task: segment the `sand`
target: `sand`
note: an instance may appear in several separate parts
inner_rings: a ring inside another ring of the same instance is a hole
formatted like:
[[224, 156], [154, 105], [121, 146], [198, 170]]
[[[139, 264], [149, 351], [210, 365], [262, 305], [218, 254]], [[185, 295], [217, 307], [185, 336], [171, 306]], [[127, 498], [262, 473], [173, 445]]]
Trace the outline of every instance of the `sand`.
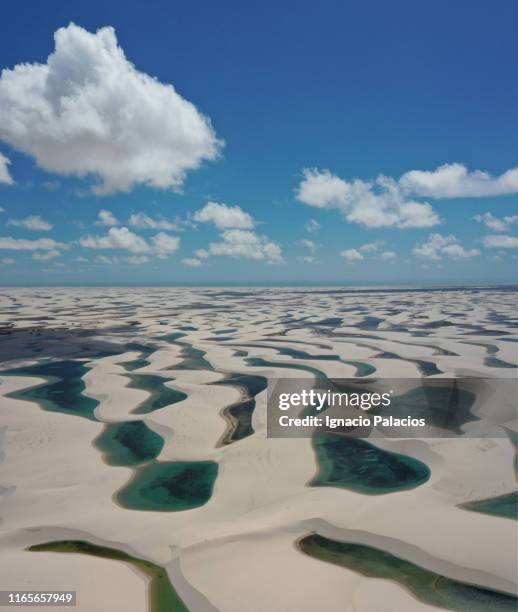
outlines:
[[[515, 365], [518, 358], [518, 328], [487, 318], [493, 311], [508, 319], [515, 313], [516, 294], [487, 290], [476, 304], [468, 292], [357, 294], [318, 294], [294, 289], [256, 290], [190, 289], [93, 289], [4, 290], [0, 303], [3, 317], [17, 328], [33, 327], [60, 328], [66, 339], [52, 344], [29, 332], [14, 332], [7, 338], [18, 350], [4, 368], [32, 362], [43, 355], [31, 353], [30, 341], [44, 345], [43, 356], [62, 357], [70, 330], [93, 332], [80, 343], [77, 356], [87, 358], [92, 369], [84, 376], [85, 394], [99, 401], [95, 414], [99, 422], [42, 409], [35, 403], [4, 396], [37, 383], [34, 378], [0, 376], [2, 421], [0, 559], [3, 588], [53, 588], [78, 590], [78, 610], [144, 610], [146, 605], [146, 581], [127, 564], [85, 556], [26, 552], [27, 546], [63, 538], [82, 539], [120, 549], [166, 567], [174, 587], [191, 610], [257, 611], [352, 610], [373, 611], [433, 609], [393, 582], [375, 579], [311, 558], [297, 550], [296, 540], [313, 531], [341, 540], [372, 544], [448, 577], [510, 592], [516, 591], [516, 521], [462, 510], [457, 504], [513, 491], [516, 486], [513, 464], [515, 450], [501, 426], [514, 427], [512, 415], [499, 415], [491, 437], [398, 440], [377, 438], [375, 445], [420, 459], [431, 468], [431, 480], [414, 489], [385, 495], [362, 495], [343, 488], [306, 486], [318, 469], [309, 439], [270, 439], [266, 437], [266, 390], [257, 396], [253, 419], [254, 435], [225, 446], [218, 446], [228, 425], [221, 412], [240, 398], [240, 389], [214, 384], [230, 372], [251, 373], [270, 377], [312, 377], [296, 366], [311, 366], [331, 377], [353, 377], [356, 368], [343, 361], [363, 361], [376, 367], [375, 377], [420, 379], [419, 360], [431, 362], [443, 371], [438, 377], [461, 375], [516, 379], [516, 369], [487, 366], [487, 344], [497, 348], [496, 358]], [[113, 496], [132, 478], [132, 468], [108, 466], [92, 443], [106, 423], [141, 419], [166, 440], [158, 461], [217, 461], [220, 469], [211, 499], [204, 506], [183, 512], [141, 512], [120, 507]], [[134, 372], [174, 377], [167, 385], [186, 393], [186, 399], [143, 416], [131, 413], [149, 393], [130, 387], [124, 363], [140, 356], [127, 342], [153, 345], [148, 365]], [[192, 326], [180, 340], [202, 350], [213, 369], [175, 369], [183, 360], [182, 346], [158, 337]], [[91, 357], [82, 343], [106, 342], [118, 347], [118, 355]], [[275, 347], [306, 351], [312, 356], [337, 355], [341, 360], [301, 359], [279, 354]], [[473, 408], [483, 419], [491, 417], [491, 405], [482, 397]], [[289, 368], [250, 366], [248, 357], [286, 364]], [[377, 329], [362, 329], [365, 315], [384, 319]], [[330, 317], [342, 317], [341, 325], [319, 325]], [[51, 312], [52, 321], [37, 321], [43, 312]], [[121, 311], [113, 302], [122, 301], [131, 307]], [[378, 356], [386, 352], [398, 354], [398, 360]], [[220, 341], [215, 331], [236, 328], [236, 332], [222, 333]], [[297, 322], [290, 324], [285, 320], [290, 311]], [[23, 306], [12, 309], [13, 298]], [[428, 336], [412, 335], [425, 330]]]

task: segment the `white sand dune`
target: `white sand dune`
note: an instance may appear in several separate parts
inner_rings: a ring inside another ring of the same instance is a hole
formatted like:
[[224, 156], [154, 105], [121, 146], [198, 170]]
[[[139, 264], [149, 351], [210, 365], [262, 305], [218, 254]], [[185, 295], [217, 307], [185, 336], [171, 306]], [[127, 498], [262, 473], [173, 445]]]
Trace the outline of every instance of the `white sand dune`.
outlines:
[[[469, 292], [395, 293], [319, 293], [289, 289], [262, 290], [182, 289], [57, 289], [52, 292], [13, 288], [0, 297], [0, 310], [14, 328], [42, 326], [37, 316], [50, 309], [54, 319], [43, 324], [65, 335], [54, 342], [44, 329], [40, 335], [15, 331], [5, 338], [17, 349], [2, 367], [33, 363], [42, 357], [63, 358], [68, 333], [88, 332], [77, 344], [77, 356], [90, 360], [83, 394], [97, 400], [96, 421], [43, 409], [35, 402], [5, 397], [42, 380], [0, 374], [0, 405], [4, 430], [0, 451], [0, 572], [5, 588], [77, 589], [79, 610], [144, 610], [147, 602], [147, 583], [135, 569], [125, 563], [75, 554], [26, 552], [29, 545], [65, 538], [82, 539], [119, 549], [167, 568], [174, 587], [190, 610], [257, 611], [349, 610], [374, 612], [434, 609], [394, 582], [376, 579], [304, 555], [295, 541], [311, 531], [378, 547], [450, 578], [510, 592], [517, 588], [516, 521], [460, 509], [460, 503], [509, 493], [517, 487], [513, 465], [516, 450], [500, 425], [513, 426], [513, 404], [497, 409], [489, 400], [499, 392], [499, 378], [516, 380], [517, 368], [488, 366], [488, 352], [506, 363], [518, 364], [518, 327], [490, 320], [493, 311], [510, 320], [515, 316], [516, 294], [489, 290], [474, 305]], [[431, 479], [414, 489], [381, 495], [365, 495], [344, 488], [307, 486], [319, 467], [309, 438], [279, 439], [266, 437], [266, 390], [257, 395], [252, 421], [254, 434], [228, 445], [219, 445], [229, 425], [222, 412], [244, 396], [238, 387], [218, 384], [231, 372], [272, 378], [312, 378], [307, 366], [332, 377], [354, 377], [357, 367], [343, 361], [364, 362], [377, 368], [371, 379], [409, 378], [409, 389], [423, 375], [416, 361], [429, 361], [442, 371], [436, 378], [466, 375], [489, 379], [472, 410], [480, 419], [465, 426], [472, 437], [411, 439], [377, 438], [371, 441], [379, 447], [416, 458], [431, 468]], [[141, 419], [165, 440], [158, 461], [217, 461], [219, 469], [212, 496], [205, 505], [181, 512], [138, 511], [122, 507], [114, 497], [134, 476], [134, 468], [108, 465], [93, 443], [107, 424]], [[187, 398], [142, 416], [132, 412], [150, 393], [129, 385], [131, 373], [173, 378], [164, 384], [185, 393]], [[123, 364], [141, 356], [134, 343], [154, 347], [144, 367], [128, 373]], [[183, 366], [186, 344], [202, 351], [210, 369], [191, 356], [191, 370]], [[115, 355], [94, 354], [99, 338], [117, 348]], [[363, 329], [366, 315], [383, 320], [376, 329]], [[279, 353], [275, 347], [307, 352], [308, 359]], [[174, 332], [184, 333], [180, 344], [159, 338]], [[285, 366], [252, 365], [250, 357]], [[13, 310], [7, 295], [15, 295], [21, 307]], [[115, 301], [132, 307], [119, 313]], [[334, 317], [343, 320], [339, 326], [325, 322]], [[481, 333], [485, 328], [499, 333], [492, 336]], [[392, 352], [400, 358], [382, 357]]]

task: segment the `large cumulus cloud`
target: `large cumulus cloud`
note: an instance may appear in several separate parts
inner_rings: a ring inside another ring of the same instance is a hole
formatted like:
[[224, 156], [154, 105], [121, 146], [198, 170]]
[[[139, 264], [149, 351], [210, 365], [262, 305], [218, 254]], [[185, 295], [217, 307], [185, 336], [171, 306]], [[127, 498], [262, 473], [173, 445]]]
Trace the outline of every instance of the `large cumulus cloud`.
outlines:
[[203, 161], [217, 158], [222, 143], [216, 136], [209, 119], [200, 113], [195, 106], [177, 93], [174, 87], [137, 70], [126, 58], [112, 27], [104, 27], [93, 34], [74, 24], [55, 32], [55, 51], [49, 56], [46, 64], [20, 64], [11, 69], [3, 70], [0, 79], [0, 138], [16, 149], [34, 157], [41, 168], [58, 174], [74, 176], [94, 175], [100, 180], [93, 189], [100, 194], [130, 190], [135, 184], [146, 184], [156, 188], [180, 188], [188, 171], [199, 167]]

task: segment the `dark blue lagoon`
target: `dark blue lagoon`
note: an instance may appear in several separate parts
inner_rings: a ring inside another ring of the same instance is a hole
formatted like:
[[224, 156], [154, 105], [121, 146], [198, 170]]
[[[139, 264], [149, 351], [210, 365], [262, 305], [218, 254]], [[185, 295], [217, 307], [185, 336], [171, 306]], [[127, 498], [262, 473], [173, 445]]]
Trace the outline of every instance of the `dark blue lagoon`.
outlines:
[[313, 436], [313, 444], [316, 454], [319, 470], [317, 474], [310, 482], [310, 486], [329, 486], [345, 488], [364, 494], [385, 494], [417, 487], [427, 481], [431, 477], [430, 469], [423, 463], [411, 457], [379, 448], [362, 439], [330, 433], [318, 433]]
[[147, 414], [164, 407], [184, 400], [188, 396], [183, 392], [172, 388], [164, 383], [174, 379], [152, 374], [130, 374], [127, 375], [130, 380], [129, 388], [141, 389], [150, 393], [150, 396], [139, 404], [132, 412], [134, 414]]
[[10, 393], [7, 397], [36, 402], [45, 410], [79, 416], [92, 420], [96, 420], [94, 413], [95, 409], [100, 402], [83, 394], [85, 387], [82, 377], [88, 372], [89, 368], [81, 361], [65, 360], [63, 361], [51, 361], [23, 367], [1, 371], [2, 375], [11, 376], [31, 376], [44, 378], [48, 381], [32, 387]]
[[235, 373], [229, 375], [224, 379], [214, 384], [236, 386], [242, 390], [243, 396], [241, 400], [224, 409], [223, 413], [229, 422], [229, 426], [222, 439], [223, 445], [238, 441], [253, 434], [254, 430], [252, 426], [252, 418], [256, 403], [255, 396], [264, 390], [267, 386], [267, 379], [261, 376]]

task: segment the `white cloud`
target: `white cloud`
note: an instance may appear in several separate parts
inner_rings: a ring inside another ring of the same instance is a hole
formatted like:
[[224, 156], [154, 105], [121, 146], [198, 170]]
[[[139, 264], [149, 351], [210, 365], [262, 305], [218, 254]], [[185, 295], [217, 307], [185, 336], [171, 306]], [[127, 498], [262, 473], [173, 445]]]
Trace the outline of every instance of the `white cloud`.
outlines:
[[32, 258], [35, 260], [44, 261], [53, 259], [60, 256], [61, 255], [60, 251], [56, 250], [49, 250], [47, 251], [37, 251], [33, 253]]
[[9, 172], [8, 166], [10, 165], [11, 161], [0, 152], [0, 184], [5, 184], [10, 185], [14, 184], [14, 180], [12, 178]]
[[158, 257], [163, 259], [177, 251], [180, 245], [180, 238], [175, 236], [171, 236], [163, 232], [160, 232], [151, 238], [152, 246], [152, 253]]
[[98, 214], [98, 219], [95, 224], [97, 225], [110, 227], [119, 225], [119, 220], [115, 217], [111, 211], [105, 209], [101, 209]]
[[413, 249], [413, 253], [418, 257], [433, 260], [441, 260], [444, 256], [456, 259], [460, 259], [472, 257], [481, 254], [477, 249], [466, 250], [458, 241], [456, 237], [452, 235], [444, 236], [438, 233], [430, 234], [427, 241], [417, 246]]
[[16, 263], [14, 259], [10, 258], [3, 258], [1, 261], [2, 264], [7, 265], [12, 265]]
[[311, 253], [313, 253], [318, 249], [318, 245], [314, 242], [310, 240], [306, 239], [301, 239], [297, 244], [308, 249]]
[[177, 222], [172, 222], [164, 218], [153, 218], [141, 212], [130, 215], [129, 225], [141, 229], [151, 229], [170, 230], [177, 231], [179, 230], [179, 226]]
[[225, 256], [258, 260], [262, 260], [266, 259], [269, 263], [279, 263], [283, 261], [281, 248], [275, 243], [271, 241], [265, 236], [258, 235], [251, 231], [239, 229], [230, 229], [224, 231], [222, 235], [223, 241], [218, 243], [210, 243], [208, 250], [212, 255]]
[[[96, 236], [88, 235], [80, 238], [79, 242], [82, 247], [94, 249], [108, 249], [125, 250], [135, 255], [153, 255], [159, 258], [163, 259], [177, 251], [180, 245], [180, 238], [161, 232], [151, 237], [149, 244], [145, 239], [131, 231], [126, 227], [113, 227], [108, 230], [107, 234], [100, 236]], [[130, 263], [144, 263], [143, 259], [138, 260], [135, 258], [125, 258]], [[112, 257], [111, 263], [116, 262]]]
[[150, 248], [146, 241], [141, 237], [132, 232], [126, 227], [116, 228], [118, 227], [111, 227], [106, 235], [102, 236], [89, 236], [81, 237], [79, 241], [81, 245], [86, 248], [99, 249], [116, 249], [127, 250], [135, 254], [149, 253]]
[[210, 253], [205, 249], [199, 249], [195, 251], [195, 256], [196, 254], [197, 258], [204, 259], [208, 258], [210, 255]]
[[518, 237], [506, 235], [490, 235], [483, 238], [483, 243], [485, 248], [500, 248], [504, 249], [511, 248], [518, 248]]
[[307, 232], [312, 233], [317, 231], [321, 229], [321, 224], [317, 221], [311, 218], [307, 220], [305, 224], [305, 228]]
[[511, 224], [518, 223], [518, 215], [514, 215], [506, 216], [502, 218], [494, 217], [491, 212], [486, 212], [482, 215], [478, 214], [474, 216], [474, 220], [485, 225], [485, 226], [494, 231], [502, 232], [508, 230]]
[[362, 245], [359, 249], [362, 253], [371, 253], [378, 252], [380, 248], [384, 245], [384, 241], [376, 241]]
[[385, 251], [380, 254], [381, 259], [385, 260], [386, 261], [393, 260], [397, 258], [397, 254], [393, 251]]
[[317, 258], [316, 258], [313, 256], [301, 256], [303, 257], [299, 257], [298, 260], [309, 264], [317, 264], [318, 262]]
[[253, 217], [238, 206], [231, 206], [223, 203], [209, 202], [203, 207], [194, 213], [194, 221], [205, 223], [213, 223], [219, 229], [251, 229], [254, 225], [254, 221]]
[[518, 167], [510, 169], [499, 176], [493, 177], [488, 173], [480, 170], [470, 171], [462, 164], [457, 163], [445, 164], [432, 171], [425, 171], [413, 170], [403, 174], [399, 181], [400, 186], [405, 192], [420, 196], [436, 198], [483, 197], [518, 193]]
[[367, 243], [357, 248], [346, 249], [339, 254], [346, 259], [350, 263], [363, 260], [365, 259], [366, 255], [374, 255], [379, 254], [380, 259], [387, 261], [395, 259], [398, 255], [393, 251], [387, 250], [380, 252], [385, 243], [384, 241], [379, 240], [373, 242]]
[[75, 258], [74, 261], [81, 263], [85, 263], [89, 261], [89, 259], [85, 257], [81, 256], [79, 256]]
[[148, 256], [142, 255], [134, 255], [123, 258], [123, 261], [134, 265], [140, 265], [148, 262], [149, 260]]
[[102, 254], [98, 254], [94, 259], [94, 263], [103, 264], [110, 264], [108, 265], [117, 264], [120, 260], [116, 257], [108, 257]]
[[203, 161], [216, 159], [223, 143], [217, 139], [209, 119], [200, 113], [195, 106], [177, 93], [174, 87], [137, 70], [126, 58], [112, 27], [103, 27], [93, 34], [78, 26], [71, 24], [55, 32], [55, 51], [49, 56], [46, 64], [20, 64], [11, 70], [4, 70], [0, 79], [0, 138], [16, 149], [34, 157], [41, 168], [58, 174], [81, 177], [89, 175], [101, 179], [94, 189], [97, 194], [128, 191], [136, 184], [146, 184], [155, 188], [180, 188], [188, 171], [198, 168]]
[[53, 250], [68, 249], [69, 245], [55, 241], [55, 240], [47, 238], [42, 238], [34, 240], [20, 239], [16, 239], [12, 237], [0, 237], [0, 249], [11, 250], [25, 250], [29, 251], [44, 250]]
[[26, 217], [22, 219], [9, 219], [6, 224], [8, 226], [12, 226], [19, 227], [33, 231], [50, 231], [54, 226], [48, 222], [37, 215], [32, 215]]
[[410, 200], [403, 195], [397, 183], [391, 178], [380, 176], [374, 181], [367, 182], [358, 179], [348, 182], [332, 174], [328, 170], [306, 169], [302, 172], [304, 176], [296, 191], [296, 196], [299, 201], [305, 204], [322, 208], [334, 208], [339, 210], [348, 221], [361, 224], [368, 228], [381, 227], [394, 227], [403, 228], [430, 227], [439, 223], [440, 219], [429, 204]]
[[352, 262], [357, 261], [365, 259], [363, 255], [359, 250], [352, 248], [351, 249], [347, 249], [340, 252], [340, 255], [345, 258], [348, 262]]
[[[497, 177], [483, 171], [469, 171], [463, 164], [455, 163], [441, 166], [432, 171], [410, 170], [397, 179], [381, 175], [370, 181], [358, 179], [347, 181], [333, 174], [329, 170], [303, 169], [303, 177], [296, 190], [296, 198], [302, 203], [321, 208], [333, 208], [339, 210], [349, 222], [355, 222], [370, 228], [375, 227], [393, 227], [404, 228], [431, 227], [440, 223], [439, 217], [430, 204], [415, 199], [426, 197], [437, 199], [444, 198], [478, 197], [495, 196], [518, 193], [518, 167], [509, 169]], [[476, 220], [486, 223], [498, 223], [495, 219], [488, 218], [487, 214]]]
[[326, 170], [320, 171], [316, 169], [304, 169], [303, 174], [304, 178], [299, 185], [297, 192], [297, 199], [303, 203], [321, 208], [340, 208], [345, 205], [349, 197], [351, 189], [350, 184]]
[[192, 267], [198, 267], [202, 265], [202, 263], [200, 259], [194, 258], [185, 258], [181, 260], [183, 264]]
[[6, 212], [4, 208], [2, 207], [0, 207], [0, 213], [4, 213]]

